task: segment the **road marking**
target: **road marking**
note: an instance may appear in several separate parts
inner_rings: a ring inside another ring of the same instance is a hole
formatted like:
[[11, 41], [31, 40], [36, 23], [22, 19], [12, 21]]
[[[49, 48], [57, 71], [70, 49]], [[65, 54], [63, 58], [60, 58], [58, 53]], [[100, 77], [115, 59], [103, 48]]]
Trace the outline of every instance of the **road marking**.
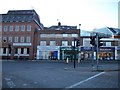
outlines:
[[106, 72], [103, 72], [99, 73], [91, 77], [89, 77], [89, 78], [79, 82], [67, 87], [65, 87], [65, 90], [76, 87], [77, 86], [83, 83], [88, 81], [101, 75], [105, 73]]
[[12, 78], [4, 78], [6, 81], [7, 85], [11, 88], [12, 88], [16, 86], [12, 80], [10, 79]]

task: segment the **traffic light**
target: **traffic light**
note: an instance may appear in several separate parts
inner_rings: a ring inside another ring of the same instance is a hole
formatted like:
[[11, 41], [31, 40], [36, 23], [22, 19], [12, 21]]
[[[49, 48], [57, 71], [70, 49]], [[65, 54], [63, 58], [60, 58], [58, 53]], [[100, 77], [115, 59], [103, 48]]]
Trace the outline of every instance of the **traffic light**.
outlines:
[[77, 47], [80, 46], [80, 40], [78, 38], [76, 41], [76, 45]]
[[91, 36], [90, 39], [91, 39], [90, 42], [91, 45], [95, 46], [96, 45], [95, 41], [96, 43], [95, 39], [96, 37], [95, 36]]
[[98, 47], [103, 46], [103, 44], [101, 40], [99, 40], [103, 37], [98, 37]]

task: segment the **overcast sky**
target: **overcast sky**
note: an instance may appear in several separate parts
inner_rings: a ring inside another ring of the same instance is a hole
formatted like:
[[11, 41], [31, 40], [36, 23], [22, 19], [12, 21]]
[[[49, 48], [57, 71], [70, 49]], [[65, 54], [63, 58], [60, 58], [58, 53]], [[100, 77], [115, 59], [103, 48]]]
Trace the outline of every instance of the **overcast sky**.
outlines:
[[108, 26], [109, 27], [113, 27], [117, 28], [118, 26], [118, 1], [120, 0], [0, 0], [0, 14], [7, 13], [8, 10], [22, 10], [31, 9], [35, 9], [38, 14], [39, 14], [41, 22], [42, 22], [44, 26], [49, 27], [47, 26], [57, 25], [57, 22], [60, 21], [62, 25], [66, 25], [79, 26], [77, 25], [81, 24], [81, 29], [86, 30], [91, 30], [96, 28], [100, 28]]

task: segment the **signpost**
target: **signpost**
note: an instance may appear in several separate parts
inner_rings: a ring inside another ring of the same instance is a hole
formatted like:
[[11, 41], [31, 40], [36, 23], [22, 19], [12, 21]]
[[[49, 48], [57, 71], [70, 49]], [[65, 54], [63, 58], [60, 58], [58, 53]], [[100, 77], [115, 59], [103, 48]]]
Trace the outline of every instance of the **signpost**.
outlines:
[[98, 37], [99, 39], [97, 32], [96, 34], [96, 42], [97, 40], [96, 47], [96, 55], [97, 67], [97, 71], [98, 69], [98, 63], [99, 65], [98, 58]]

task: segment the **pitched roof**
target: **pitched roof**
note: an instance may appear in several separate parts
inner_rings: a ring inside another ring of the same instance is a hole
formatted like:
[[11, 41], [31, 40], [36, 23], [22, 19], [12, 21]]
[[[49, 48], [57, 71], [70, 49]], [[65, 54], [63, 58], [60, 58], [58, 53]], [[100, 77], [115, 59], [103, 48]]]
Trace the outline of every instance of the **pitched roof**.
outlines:
[[120, 29], [118, 28], [116, 28], [106, 27], [113, 32], [115, 34], [120, 33]]

